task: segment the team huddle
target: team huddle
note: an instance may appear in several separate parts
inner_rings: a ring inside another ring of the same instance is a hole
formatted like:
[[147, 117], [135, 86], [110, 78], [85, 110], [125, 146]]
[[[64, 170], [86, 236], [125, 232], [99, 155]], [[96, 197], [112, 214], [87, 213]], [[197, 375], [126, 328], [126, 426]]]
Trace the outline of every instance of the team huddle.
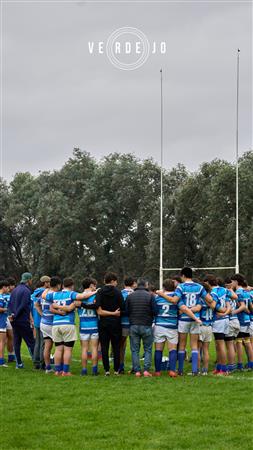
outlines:
[[[58, 276], [42, 276], [38, 287], [32, 292], [32, 275], [28, 272], [23, 274], [20, 283], [16, 287], [14, 278], [0, 278], [0, 367], [8, 367], [4, 356], [7, 349], [9, 363], [15, 362], [17, 369], [25, 368], [21, 356], [21, 344], [23, 338], [33, 360], [34, 367], [59, 376], [71, 376], [70, 366], [73, 348], [78, 336], [75, 321], [79, 317], [79, 337], [81, 345], [81, 376], [88, 375], [88, 359], [90, 350], [92, 363], [91, 373], [98, 376], [98, 357], [101, 350], [104, 371], [106, 376], [110, 376], [110, 349], [111, 347], [115, 375], [125, 374], [125, 354], [128, 336], [132, 358], [132, 367], [129, 373], [133, 373], [137, 377], [161, 376], [161, 370], [164, 369], [163, 356], [166, 347], [166, 356], [169, 355], [166, 367], [169, 376], [173, 378], [183, 375], [186, 356], [186, 348], [188, 335], [190, 340], [192, 375], [207, 375], [209, 370], [209, 346], [214, 336], [216, 352], [216, 367], [212, 374], [225, 376], [236, 370], [253, 370], [253, 288], [249, 286], [243, 275], [237, 273], [224, 281], [212, 275], [206, 275], [203, 280], [194, 280], [191, 267], [184, 267], [179, 275], [164, 281], [162, 290], [155, 291], [145, 279], [125, 278], [123, 290], [118, 289], [117, 274], [110, 272], [105, 274], [103, 287], [97, 290], [97, 280], [87, 276], [82, 283], [82, 293], [75, 292], [73, 278], [66, 278], [62, 281]], [[141, 341], [144, 349], [144, 361], [142, 370], [140, 360]], [[151, 372], [153, 346], [155, 373]], [[247, 358], [247, 365], [243, 366], [244, 352]], [[54, 360], [52, 364], [52, 354], [54, 345]]]

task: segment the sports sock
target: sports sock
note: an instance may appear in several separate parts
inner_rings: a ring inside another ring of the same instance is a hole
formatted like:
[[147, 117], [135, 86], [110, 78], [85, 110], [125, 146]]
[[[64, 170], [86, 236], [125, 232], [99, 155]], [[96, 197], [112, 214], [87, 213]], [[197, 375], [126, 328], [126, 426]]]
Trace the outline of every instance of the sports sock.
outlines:
[[[119, 371], [123, 371], [124, 369], [124, 363], [120, 363], [119, 370]], [[94, 367], [96, 367], [95, 365]]]
[[252, 369], [253, 367], [253, 361], [249, 361], [248, 364], [248, 368]]
[[46, 365], [45, 369], [47, 370], [51, 370], [51, 365], [49, 364], [47, 365]]
[[192, 350], [192, 371], [193, 373], [197, 373], [198, 371], [198, 350]]
[[0, 358], [0, 365], [3, 365], [5, 361], [4, 358]]
[[219, 364], [216, 364], [216, 369], [217, 371], [221, 371], [222, 370], [221, 367], [222, 367], [221, 364], [217, 363]]
[[175, 350], [171, 350], [169, 353], [169, 370], [173, 371], [174, 373], [176, 370], [177, 353], [177, 351]]
[[160, 372], [161, 371], [162, 355], [162, 351], [158, 350], [155, 350], [155, 368], [156, 372]]
[[15, 359], [15, 354], [13, 351], [12, 353], [8, 353], [8, 362], [10, 362], [15, 361], [16, 357]]
[[82, 368], [81, 374], [83, 375], [87, 375], [87, 368]]
[[223, 372], [227, 372], [227, 365], [221, 365], [221, 371]]
[[238, 363], [237, 365], [237, 369], [243, 369], [243, 363]]
[[96, 365], [92, 367], [92, 373], [97, 375], [98, 371], [98, 366]]
[[178, 369], [179, 373], [182, 373], [184, 368], [185, 351], [183, 350], [179, 351], [178, 352]]
[[68, 371], [69, 373], [69, 365], [67, 364], [63, 364], [63, 372], [67, 373]]
[[55, 371], [57, 372], [61, 372], [62, 370], [62, 369], [61, 365], [55, 365]]
[[232, 372], [234, 369], [234, 365], [232, 364], [228, 364], [227, 368], [229, 372]]

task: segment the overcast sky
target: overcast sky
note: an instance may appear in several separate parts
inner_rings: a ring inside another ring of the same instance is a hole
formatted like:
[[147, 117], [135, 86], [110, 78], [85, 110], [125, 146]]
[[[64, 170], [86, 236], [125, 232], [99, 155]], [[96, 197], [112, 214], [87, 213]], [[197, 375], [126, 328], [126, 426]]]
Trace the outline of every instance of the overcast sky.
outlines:
[[[165, 166], [169, 168], [181, 162], [194, 171], [202, 161], [209, 161], [216, 157], [233, 161], [235, 148], [236, 54], [240, 46], [240, 153], [252, 148], [252, 75], [251, 71], [252, 45], [252, 19], [251, 4], [246, 2], [189, 2], [121, 3], [89, 2], [61, 3], [3, 3], [3, 10], [3, 176], [9, 180], [18, 171], [29, 171], [35, 174], [40, 170], [48, 170], [61, 167], [77, 146], [100, 158], [112, 152], [132, 152], [141, 158], [153, 156], [158, 161], [160, 153], [160, 66], [164, 74], [164, 138]], [[152, 55], [141, 68], [130, 71], [119, 70], [112, 65], [105, 54], [89, 54], [88, 42], [105, 41], [114, 30], [126, 26], [139, 28], [151, 42], [165, 41], [167, 45], [167, 55]]]

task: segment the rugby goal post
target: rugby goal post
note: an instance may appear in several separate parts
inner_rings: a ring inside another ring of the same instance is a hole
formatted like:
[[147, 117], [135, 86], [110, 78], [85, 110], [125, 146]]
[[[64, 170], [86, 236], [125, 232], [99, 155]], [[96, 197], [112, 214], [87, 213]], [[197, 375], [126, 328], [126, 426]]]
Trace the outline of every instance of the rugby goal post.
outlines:
[[[228, 270], [233, 269], [237, 273], [239, 273], [239, 80], [240, 50], [238, 47], [237, 52], [236, 77], [236, 140], [235, 150], [236, 169], [235, 192], [236, 201], [235, 216], [235, 220], [236, 224], [235, 229], [235, 249], [236, 257], [235, 266], [206, 267], [196, 268], [191, 268], [195, 271], [202, 270]], [[163, 159], [164, 155], [163, 144], [163, 73], [161, 68], [160, 71], [160, 256], [159, 279], [159, 283], [160, 289], [162, 289], [163, 283], [163, 275], [164, 271], [178, 271], [182, 268], [163, 268]]]

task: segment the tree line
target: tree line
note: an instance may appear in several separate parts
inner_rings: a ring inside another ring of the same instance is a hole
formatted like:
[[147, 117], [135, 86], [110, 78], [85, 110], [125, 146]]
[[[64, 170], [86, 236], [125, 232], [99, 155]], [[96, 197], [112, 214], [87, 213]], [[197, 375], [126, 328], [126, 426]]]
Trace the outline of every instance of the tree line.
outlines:
[[[159, 262], [160, 166], [151, 159], [139, 160], [132, 154], [112, 154], [97, 162], [89, 153], [76, 148], [72, 156], [60, 170], [42, 172], [36, 177], [27, 172], [17, 173], [9, 184], [0, 178], [0, 273], [19, 277], [21, 272], [29, 270], [37, 277], [47, 275], [73, 276], [79, 284], [84, 275], [92, 275], [101, 282], [106, 269], [116, 271], [121, 279], [126, 275], [147, 276], [153, 283], [158, 284]], [[192, 174], [181, 164], [170, 170], [164, 170], [164, 267], [180, 267], [186, 265], [197, 267], [235, 265], [235, 164], [216, 159], [211, 162], [204, 163]], [[240, 270], [252, 282], [253, 253], [253, 151], [244, 153], [239, 162], [239, 214], [240, 236]], [[222, 271], [219, 275], [227, 275], [229, 271]]]

